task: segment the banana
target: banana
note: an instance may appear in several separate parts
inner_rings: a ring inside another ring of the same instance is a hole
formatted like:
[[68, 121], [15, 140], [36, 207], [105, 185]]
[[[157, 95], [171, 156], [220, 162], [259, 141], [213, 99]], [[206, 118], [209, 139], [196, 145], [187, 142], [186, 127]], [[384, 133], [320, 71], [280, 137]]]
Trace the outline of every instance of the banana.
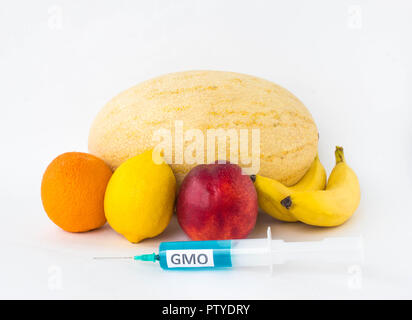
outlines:
[[358, 179], [354, 171], [345, 163], [343, 147], [336, 147], [335, 155], [336, 159], [336, 164], [330, 175], [326, 190], [310, 191], [302, 191], [292, 192], [291, 195], [282, 200], [281, 203], [288, 211], [292, 215], [298, 220], [304, 223], [311, 225], [328, 227], [341, 225], [351, 217], [358, 207], [360, 200], [360, 188]]
[[279, 220], [289, 222], [294, 222], [298, 220], [286, 208], [281, 205], [281, 200], [294, 192], [306, 190], [321, 190], [325, 188], [326, 182], [326, 173], [324, 168], [317, 156], [305, 176], [295, 185], [291, 187], [287, 187], [281, 183], [273, 179], [257, 175], [255, 178], [255, 185], [257, 192], [259, 205], [261, 209], [273, 217]]
[[299, 182], [293, 186], [289, 187], [292, 192], [303, 191], [320, 190], [324, 190], [326, 185], [327, 177], [325, 170], [317, 155], [310, 168], [303, 178]]

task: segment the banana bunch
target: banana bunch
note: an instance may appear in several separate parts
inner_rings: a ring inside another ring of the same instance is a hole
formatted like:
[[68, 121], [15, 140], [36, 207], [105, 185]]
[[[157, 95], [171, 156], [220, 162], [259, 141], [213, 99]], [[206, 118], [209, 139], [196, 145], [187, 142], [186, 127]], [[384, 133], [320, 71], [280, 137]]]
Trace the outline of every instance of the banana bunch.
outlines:
[[348, 220], [356, 210], [360, 201], [360, 188], [358, 178], [352, 169], [345, 163], [343, 147], [336, 147], [335, 155], [336, 159], [336, 165], [333, 169], [326, 186], [326, 171], [317, 156], [310, 168], [302, 180], [292, 187], [287, 187], [275, 180], [260, 176], [252, 177], [255, 182], [259, 203], [261, 209], [275, 218], [284, 221], [291, 222], [300, 221], [309, 225], [322, 226], [336, 226], [341, 224]]

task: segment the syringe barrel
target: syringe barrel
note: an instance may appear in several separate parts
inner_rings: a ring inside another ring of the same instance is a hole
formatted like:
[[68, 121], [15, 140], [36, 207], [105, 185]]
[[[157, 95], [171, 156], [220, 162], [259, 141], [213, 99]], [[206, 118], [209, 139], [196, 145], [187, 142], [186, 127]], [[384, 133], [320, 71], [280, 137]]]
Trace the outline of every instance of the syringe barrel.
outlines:
[[168, 242], [162, 242], [159, 247], [159, 260], [160, 266], [164, 269], [182, 269], [186, 270], [191, 269], [202, 269], [221, 268], [232, 267], [231, 252], [232, 240], [212, 240], [208, 241], [190, 241]]
[[298, 261], [328, 263], [351, 263], [362, 262], [363, 250], [361, 238], [331, 238], [320, 241], [300, 242], [285, 242], [282, 240], [271, 240], [270, 233], [267, 239], [216, 240], [206, 241], [194, 241], [164, 242], [159, 245], [159, 260], [160, 266], [164, 269], [205, 269], [235, 267], [258, 266], [269, 266], [275, 264], [280, 264], [290, 261]]
[[267, 239], [245, 239], [243, 240], [232, 240], [231, 254], [232, 262], [233, 267], [260, 266], [269, 266], [272, 262], [270, 251], [270, 247]]
[[161, 243], [159, 247], [159, 260], [160, 266], [164, 269], [178, 269], [221, 268], [251, 266], [263, 266], [271, 264], [270, 248], [267, 239], [242, 239], [240, 240], [221, 240], [165, 242]]

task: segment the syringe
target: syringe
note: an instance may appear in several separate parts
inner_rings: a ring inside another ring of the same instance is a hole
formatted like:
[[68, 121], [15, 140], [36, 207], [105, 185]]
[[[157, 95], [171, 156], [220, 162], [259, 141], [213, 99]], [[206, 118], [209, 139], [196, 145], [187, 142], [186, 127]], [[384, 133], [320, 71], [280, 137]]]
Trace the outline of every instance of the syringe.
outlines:
[[[363, 259], [363, 245], [361, 237], [329, 238], [319, 241], [297, 242], [285, 242], [281, 240], [272, 240], [270, 226], [267, 230], [267, 238], [257, 239], [223, 240], [195, 241], [161, 242], [159, 246], [159, 253], [145, 254], [132, 257], [118, 257], [122, 259], [126, 258], [141, 261], [159, 262], [161, 268], [168, 270], [179, 269], [185, 270], [259, 266], [271, 266], [291, 261], [300, 261], [328, 263], [361, 263]], [[116, 259], [117, 257], [96, 257], [96, 259]]]

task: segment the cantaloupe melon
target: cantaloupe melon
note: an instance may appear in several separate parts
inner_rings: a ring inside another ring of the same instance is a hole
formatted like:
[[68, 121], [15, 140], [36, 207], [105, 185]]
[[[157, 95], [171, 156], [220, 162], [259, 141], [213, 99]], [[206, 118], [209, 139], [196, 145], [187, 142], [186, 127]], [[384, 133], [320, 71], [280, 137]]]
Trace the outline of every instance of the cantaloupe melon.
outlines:
[[[260, 165], [259, 174], [275, 179], [287, 185], [292, 185], [301, 179], [317, 155], [318, 131], [310, 112], [295, 96], [285, 89], [269, 81], [245, 74], [217, 71], [188, 71], [168, 74], [143, 82], [121, 93], [108, 102], [96, 117], [91, 127], [89, 138], [89, 151], [102, 159], [114, 169], [127, 159], [156, 146], [160, 142], [153, 140], [154, 133], [161, 129], [170, 130], [174, 141], [176, 121], [183, 125], [183, 132], [193, 129], [200, 129], [206, 138], [208, 129], [256, 129], [260, 129]], [[189, 170], [198, 163], [173, 164], [176, 154], [173, 148], [173, 154], [169, 161], [179, 184]], [[203, 154], [207, 154], [207, 144], [205, 139]], [[249, 137], [249, 153], [252, 145], [250, 132]], [[185, 141], [184, 149], [192, 142]]]

